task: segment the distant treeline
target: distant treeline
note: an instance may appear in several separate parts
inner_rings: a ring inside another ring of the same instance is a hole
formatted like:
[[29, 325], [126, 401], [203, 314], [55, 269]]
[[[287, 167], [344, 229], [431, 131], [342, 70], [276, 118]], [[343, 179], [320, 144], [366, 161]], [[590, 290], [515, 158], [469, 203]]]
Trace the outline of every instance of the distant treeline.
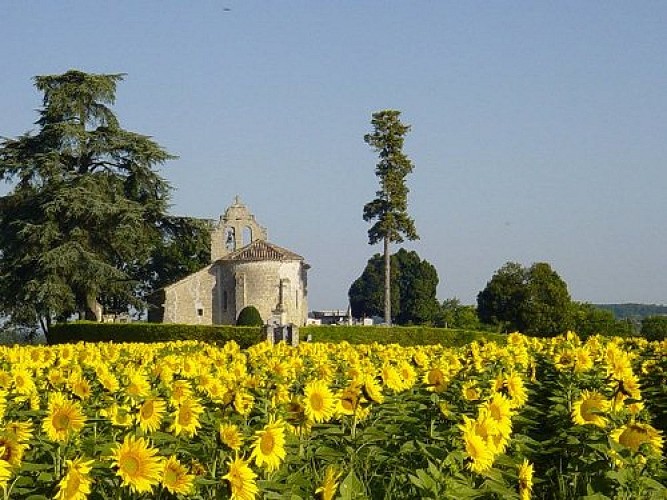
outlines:
[[628, 303], [622, 304], [594, 304], [595, 307], [610, 311], [614, 314], [615, 319], [619, 320], [626, 319], [642, 319], [646, 317], [660, 315], [667, 315], [667, 305], [646, 304]]

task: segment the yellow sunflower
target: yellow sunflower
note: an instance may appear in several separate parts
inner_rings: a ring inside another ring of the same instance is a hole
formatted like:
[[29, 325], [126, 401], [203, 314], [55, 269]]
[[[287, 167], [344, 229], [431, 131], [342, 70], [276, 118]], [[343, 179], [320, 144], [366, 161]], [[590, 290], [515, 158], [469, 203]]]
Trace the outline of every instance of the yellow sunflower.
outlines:
[[132, 420], [130, 415], [126, 408], [122, 408], [118, 405], [114, 403], [108, 408], [100, 410], [100, 415], [109, 419], [114, 426], [123, 427], [128, 427], [132, 424]]
[[182, 400], [173, 415], [174, 417], [174, 421], [170, 428], [177, 437], [182, 434], [189, 437], [196, 435], [198, 429], [201, 425], [200, 420], [200, 416], [203, 411], [203, 408], [195, 398], [187, 398]]
[[370, 401], [380, 404], [384, 403], [384, 396], [382, 392], [382, 386], [378, 382], [375, 377], [371, 375], [364, 376], [362, 390], [365, 397]]
[[158, 450], [150, 447], [147, 441], [142, 438], [127, 435], [122, 444], [117, 444], [111, 457], [114, 460], [113, 465], [119, 468], [117, 474], [122, 480], [122, 486], [127, 486], [132, 490], [139, 493], [151, 491], [153, 486], [159, 483], [163, 470], [161, 457], [157, 456]]
[[8, 372], [4, 370], [0, 369], [0, 388], [4, 391], [8, 390], [10, 389], [13, 382], [13, 379], [12, 375]]
[[468, 401], [476, 401], [481, 399], [481, 394], [479, 389], [475, 380], [469, 380], [463, 383], [462, 390], [462, 394], [464, 398]]
[[56, 393], [50, 398], [48, 412], [42, 424], [42, 429], [46, 433], [50, 440], [61, 442], [67, 440], [69, 436], [79, 432], [84, 426], [86, 419], [81, 410], [79, 404], [68, 399], [60, 393]]
[[496, 391], [505, 393], [510, 398], [510, 404], [512, 408], [518, 408], [524, 405], [527, 401], [528, 395], [523, 380], [519, 374], [512, 373], [506, 376], [502, 374], [495, 380], [495, 387]]
[[305, 415], [311, 420], [318, 423], [327, 421], [333, 416], [335, 409], [335, 399], [333, 394], [325, 381], [319, 380], [308, 382], [304, 390], [304, 407]]
[[352, 383], [341, 392], [338, 398], [338, 405], [337, 412], [342, 415], [354, 415], [359, 405], [361, 387], [357, 383]]
[[14, 438], [17, 442], [22, 443], [29, 441], [32, 437], [33, 433], [33, 422], [28, 422], [8, 421], [4, 427], [5, 433], [9, 436]]
[[84, 376], [82, 373], [79, 373], [70, 380], [68, 384], [69, 388], [72, 392], [74, 394], [82, 400], [88, 399], [92, 393], [92, 389], [90, 383]]
[[618, 443], [625, 447], [637, 453], [642, 445], [648, 445], [650, 450], [655, 454], [659, 455], [662, 451], [663, 445], [663, 439], [660, 431], [648, 424], [636, 422], [631, 422], [611, 432], [612, 438]]
[[404, 362], [400, 364], [399, 369], [400, 376], [403, 381], [403, 386], [405, 389], [409, 389], [413, 387], [417, 379], [417, 375], [415, 370], [408, 362]]
[[[4, 489], [6, 488], [10, 479], [12, 475], [12, 466], [7, 461], [0, 459], [0, 487]], [[4, 451], [0, 446], [0, 452]]]
[[176, 457], [172, 456], [165, 461], [162, 476], [162, 484], [167, 490], [173, 494], [178, 494], [187, 495], [192, 489], [194, 477], [192, 474], [188, 474], [187, 468], [180, 464]]
[[533, 465], [528, 462], [525, 458], [523, 462], [519, 467], [518, 473], [519, 485], [519, 496], [520, 500], [530, 500], [532, 491], [533, 483]]
[[246, 390], [241, 389], [235, 392], [233, 402], [234, 408], [240, 415], [244, 416], [248, 416], [253, 407], [254, 403], [254, 398], [252, 394]]
[[237, 457], [229, 462], [229, 469], [227, 474], [222, 477], [230, 483], [231, 493], [231, 500], [254, 500], [259, 492], [256, 483], [257, 474], [250, 468], [248, 463], [241, 458]]
[[423, 383], [428, 386], [428, 390], [438, 393], [445, 391], [448, 385], [449, 381], [447, 376], [444, 371], [440, 368], [435, 367], [430, 370], [425, 374], [424, 378]]
[[5, 416], [6, 411], [7, 407], [7, 392], [1, 389], [0, 390], [0, 420], [2, 420]]
[[318, 487], [315, 492], [321, 500], [333, 500], [335, 494], [337, 490], [338, 484], [337, 482], [342, 473], [332, 466], [328, 466], [325, 473], [321, 486]]
[[20, 467], [23, 459], [23, 457], [28, 445], [20, 443], [14, 436], [6, 434], [4, 435], [0, 435], [0, 450], [3, 450], [0, 454], [0, 459], [9, 462], [14, 467]]
[[235, 424], [221, 424], [219, 430], [220, 437], [222, 442], [231, 449], [237, 451], [240, 449], [243, 443], [244, 439], [243, 435], [239, 429]]
[[255, 439], [252, 448], [251, 459], [254, 458], [255, 464], [259, 467], [265, 466], [269, 472], [278, 469], [281, 463], [286, 457], [285, 442], [285, 432], [284, 428], [285, 424], [280, 420], [276, 421], [271, 421], [261, 430], [255, 433]]
[[495, 393], [492, 398], [483, 405], [480, 409], [480, 420], [484, 417], [488, 418], [492, 423], [495, 433], [499, 434], [506, 438], [511, 434], [512, 422], [511, 423], [512, 411], [510, 402], [502, 393]]
[[166, 403], [162, 400], [158, 398], [149, 398], [144, 402], [140, 408], [137, 416], [137, 420], [141, 429], [145, 432], [148, 433], [154, 432], [159, 429], [166, 409]]
[[574, 368], [576, 373], [582, 373], [587, 371], [593, 368], [593, 360], [589, 351], [587, 347], [578, 347], [575, 351], [575, 364]]
[[107, 369], [99, 369], [97, 372], [97, 377], [100, 383], [106, 391], [113, 394], [119, 391], [120, 385], [118, 380], [116, 376]]
[[610, 402], [603, 395], [596, 391], [590, 391], [584, 390], [579, 399], [574, 402], [571, 414], [574, 423], [580, 425], [591, 424], [603, 428], [606, 426], [607, 420], [602, 414], [607, 412], [610, 406]]
[[494, 454], [493, 450], [482, 436], [476, 433], [473, 429], [463, 431], [463, 440], [465, 445], [465, 449], [470, 461], [468, 468], [474, 472], [480, 473], [485, 471], [492, 467], [494, 459]]
[[74, 460], [66, 460], [67, 472], [59, 484], [59, 489], [54, 500], [86, 500], [91, 491], [92, 480], [89, 474], [94, 460], [86, 461], [81, 457]]
[[178, 405], [182, 401], [191, 397], [193, 392], [189, 381], [180, 379], [172, 382], [171, 386], [171, 390], [170, 401], [174, 404]]
[[14, 390], [21, 395], [30, 395], [36, 392], [36, 387], [30, 370], [23, 366], [19, 366], [13, 370], [13, 380]]
[[403, 379], [402, 379], [399, 371], [396, 367], [389, 363], [385, 363], [382, 368], [381, 376], [384, 384], [387, 388], [396, 392], [402, 391], [405, 387]]
[[139, 372], [135, 372], [130, 375], [128, 385], [125, 391], [131, 398], [145, 398], [150, 396], [151, 389], [147, 377], [143, 373]]

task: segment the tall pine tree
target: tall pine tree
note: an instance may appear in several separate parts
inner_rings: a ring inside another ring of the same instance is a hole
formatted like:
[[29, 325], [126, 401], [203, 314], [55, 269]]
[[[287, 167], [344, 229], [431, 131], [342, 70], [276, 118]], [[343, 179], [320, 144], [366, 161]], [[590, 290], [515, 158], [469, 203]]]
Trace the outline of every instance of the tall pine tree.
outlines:
[[378, 153], [379, 157], [375, 172], [380, 181], [380, 188], [376, 193], [376, 198], [365, 205], [363, 211], [363, 217], [366, 222], [376, 221], [368, 231], [369, 243], [372, 245], [382, 241], [384, 248], [384, 313], [386, 326], [392, 324], [391, 301], [391, 269], [390, 242], [403, 242], [405, 237], [412, 241], [418, 238], [414, 222], [407, 212], [407, 195], [409, 191], [405, 180], [407, 175], [413, 171], [413, 163], [403, 152], [404, 137], [410, 131], [410, 126], [402, 123], [400, 119], [400, 112], [395, 110], [383, 110], [373, 114], [371, 123], [374, 128], [373, 132], [364, 136], [364, 141]]
[[0, 179], [13, 184], [12, 192], [0, 198], [0, 311], [18, 323], [33, 324], [38, 320], [46, 332], [53, 319], [67, 317], [76, 312], [90, 319], [99, 319], [101, 305], [121, 307], [137, 303], [135, 271], [144, 265], [161, 233], [168, 201], [169, 185], [154, 169], [172, 157], [150, 137], [124, 130], [110, 107], [115, 101], [116, 85], [124, 76], [120, 74], [90, 74], [71, 70], [63, 74], [34, 77], [35, 85], [43, 94], [43, 106], [39, 111], [37, 133], [27, 133], [15, 139], [3, 139], [0, 143]]

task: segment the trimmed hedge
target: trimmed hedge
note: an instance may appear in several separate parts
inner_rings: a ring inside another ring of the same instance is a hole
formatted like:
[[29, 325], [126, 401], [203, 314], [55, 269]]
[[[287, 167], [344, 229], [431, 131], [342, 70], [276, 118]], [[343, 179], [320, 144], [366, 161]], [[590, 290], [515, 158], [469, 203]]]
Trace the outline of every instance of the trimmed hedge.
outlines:
[[351, 344], [369, 344], [375, 342], [382, 344], [396, 343], [405, 346], [441, 344], [450, 347], [457, 347], [465, 345], [473, 341], [493, 341], [500, 344], [506, 344], [506, 335], [495, 333], [466, 330], [416, 326], [412, 327], [396, 326], [389, 327], [377, 326], [354, 326], [325, 325], [321, 326], [308, 326], [300, 328], [299, 333], [300, 338], [304, 340], [311, 334], [313, 342], [326, 342], [337, 343], [345, 341]]
[[245, 306], [240, 312], [236, 322], [236, 326], [261, 326], [264, 324], [260, 314], [256, 307], [252, 306]]
[[47, 339], [49, 344], [71, 343], [80, 341], [91, 342], [114, 342], [118, 343], [131, 342], [151, 343], [184, 340], [194, 340], [221, 344], [233, 340], [242, 348], [247, 348], [264, 340], [263, 332], [261, 327], [244, 327], [225, 325], [192, 325], [170, 324], [138, 322], [126, 323], [73, 322], [56, 324], [51, 326]]
[[[194, 340], [222, 344], [233, 339], [242, 348], [247, 348], [264, 340], [262, 327], [222, 325], [192, 325], [149, 323], [144, 322], [122, 323], [72, 322], [53, 325], [47, 337], [49, 344], [71, 343], [80, 341], [91, 342], [141, 342], [146, 343], [185, 340]], [[345, 341], [351, 344], [370, 344], [376, 342], [380, 344], [389, 344], [393, 343], [405, 346], [438, 344], [450, 347], [459, 347], [474, 341], [494, 341], [500, 344], [506, 343], [506, 336], [502, 334], [458, 329], [450, 329], [429, 327], [375, 326], [308, 326], [299, 328], [299, 336], [304, 342], [310, 334], [313, 342], [327, 343], [339, 343]]]

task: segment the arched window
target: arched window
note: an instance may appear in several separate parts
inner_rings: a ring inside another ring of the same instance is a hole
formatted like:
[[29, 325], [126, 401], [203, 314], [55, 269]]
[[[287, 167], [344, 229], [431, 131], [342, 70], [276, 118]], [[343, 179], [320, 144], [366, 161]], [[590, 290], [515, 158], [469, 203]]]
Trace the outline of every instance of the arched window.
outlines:
[[245, 226], [243, 230], [243, 246], [250, 244], [252, 241], [252, 230], [249, 226]]
[[230, 252], [236, 250], [236, 240], [235, 229], [232, 227], [227, 227], [225, 230], [225, 248]]

